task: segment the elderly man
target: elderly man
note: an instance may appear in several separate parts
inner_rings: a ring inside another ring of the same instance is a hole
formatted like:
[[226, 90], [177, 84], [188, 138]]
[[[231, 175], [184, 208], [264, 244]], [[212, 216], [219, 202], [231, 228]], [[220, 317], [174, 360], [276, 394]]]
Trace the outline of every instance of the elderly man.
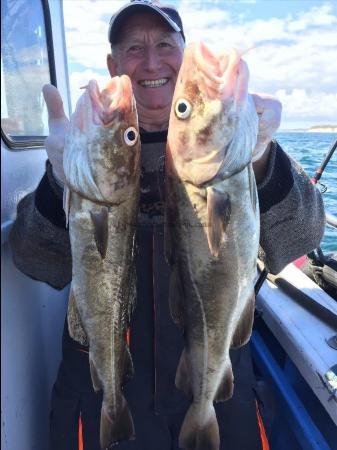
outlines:
[[[178, 449], [178, 435], [189, 401], [175, 388], [174, 377], [183, 345], [181, 333], [171, 321], [167, 298], [169, 271], [163, 255], [163, 234], [158, 224], [162, 223], [163, 204], [164, 156], [171, 104], [176, 81], [183, 55], [185, 38], [181, 18], [175, 9], [146, 1], [133, 1], [122, 8], [112, 17], [109, 30], [111, 50], [107, 60], [110, 76], [126, 74], [130, 77], [136, 101], [141, 132], [142, 154], [141, 194], [138, 232], [137, 291], [137, 306], [132, 318], [130, 347], [135, 367], [135, 377], [123, 389], [133, 416], [137, 440], [118, 443], [117, 449], [152, 450]], [[271, 138], [279, 125], [281, 109], [279, 102], [268, 97], [255, 95], [254, 100], [260, 118], [258, 143], [253, 152], [255, 156], [254, 170], [258, 186], [261, 216], [261, 255], [271, 272], [277, 273], [288, 263], [317, 246], [323, 234], [324, 217], [321, 197], [304, 173]], [[62, 188], [64, 177], [62, 162], [64, 138], [70, 124], [64, 114], [61, 97], [53, 86], [45, 86], [44, 92], [49, 114], [50, 135], [46, 141], [48, 157], [45, 174], [36, 191], [23, 199], [18, 208], [18, 215], [10, 237], [15, 263], [26, 274], [61, 289], [71, 281], [71, 252], [62, 204]], [[84, 450], [99, 450], [99, 425], [102, 396], [93, 392], [85, 338], [79, 333], [76, 340], [70, 338], [66, 319], [63, 340], [63, 357], [52, 395], [51, 416], [51, 450], [74, 450], [78, 448], [78, 420], [82, 417]], [[220, 429], [221, 449], [231, 450], [238, 449], [253, 450], [262, 448], [253, 388], [255, 382], [248, 345], [231, 353], [235, 383], [234, 396], [229, 401], [215, 405]]]

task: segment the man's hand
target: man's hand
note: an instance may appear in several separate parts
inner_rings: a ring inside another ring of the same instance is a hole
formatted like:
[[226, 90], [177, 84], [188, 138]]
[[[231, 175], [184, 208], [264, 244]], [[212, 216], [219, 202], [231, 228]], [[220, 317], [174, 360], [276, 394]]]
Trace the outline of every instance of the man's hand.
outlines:
[[68, 118], [66, 116], [64, 111], [62, 99], [56, 87], [47, 84], [43, 86], [43, 94], [47, 106], [48, 112], [49, 135], [45, 141], [45, 145], [49, 160], [51, 162], [54, 176], [59, 183], [64, 184], [65, 180], [63, 165], [63, 153], [66, 133], [67, 134], [70, 127]]
[[252, 161], [255, 162], [261, 158], [272, 140], [274, 134], [280, 126], [281, 119], [282, 105], [278, 99], [269, 95], [263, 94], [251, 94], [255, 105], [259, 120], [257, 142], [253, 152], [253, 157]]
[[253, 168], [256, 180], [257, 183], [261, 183], [265, 176], [267, 170], [270, 150], [270, 144], [274, 134], [277, 130], [280, 124], [281, 120], [282, 104], [274, 97], [264, 94], [251, 94], [255, 105], [259, 120], [257, 142], [252, 155]]

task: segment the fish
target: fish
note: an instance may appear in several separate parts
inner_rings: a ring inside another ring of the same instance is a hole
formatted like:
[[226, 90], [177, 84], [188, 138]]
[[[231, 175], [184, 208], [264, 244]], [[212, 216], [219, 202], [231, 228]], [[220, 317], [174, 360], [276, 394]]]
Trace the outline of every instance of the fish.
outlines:
[[[134, 370], [126, 336], [135, 301], [136, 292], [135, 257], [136, 252], [135, 235], [139, 201], [140, 157], [140, 142], [137, 112], [130, 77], [123, 75], [112, 78], [101, 91], [96, 80], [90, 80], [79, 100], [70, 121], [70, 131], [66, 139], [63, 160], [66, 182], [64, 200], [64, 207], [69, 228], [72, 258], [72, 275], [68, 311], [78, 317], [88, 342], [90, 370], [94, 391], [103, 391], [100, 425], [100, 446], [105, 449], [118, 442], [136, 438], [132, 416], [122, 390], [123, 385], [133, 376]], [[72, 321], [68, 321], [70, 335], [75, 338], [76, 332]]]
[[229, 349], [241, 347], [250, 340], [254, 310], [254, 285], [259, 244], [259, 206], [255, 179], [252, 167], [252, 152], [256, 144], [258, 128], [258, 118], [253, 101], [248, 92], [248, 66], [237, 49], [229, 48], [216, 55], [200, 41], [188, 45], [185, 50], [174, 93], [170, 115], [166, 150], [165, 177], [165, 253], [170, 269], [169, 301], [172, 318], [184, 334], [184, 347], [176, 372], [175, 384], [191, 401], [180, 430], [179, 447], [188, 450], [218, 450], [220, 445], [219, 428], [213, 402], [226, 401], [232, 396], [234, 385]]

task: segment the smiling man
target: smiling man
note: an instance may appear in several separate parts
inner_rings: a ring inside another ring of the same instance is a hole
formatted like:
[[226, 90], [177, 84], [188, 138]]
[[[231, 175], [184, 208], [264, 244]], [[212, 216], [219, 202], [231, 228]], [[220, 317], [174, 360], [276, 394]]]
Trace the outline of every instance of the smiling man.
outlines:
[[132, 12], [123, 26], [119, 24], [122, 19], [118, 15], [119, 23], [116, 18], [112, 23], [110, 35], [112, 47], [112, 54], [108, 56], [107, 63], [111, 77], [117, 74], [128, 74], [132, 82], [134, 94], [137, 101], [137, 106], [140, 127], [148, 131], [167, 130], [172, 99], [178, 74], [182, 60], [184, 47], [184, 41], [180, 32], [172, 32], [171, 26], [159, 15], [155, 15], [151, 12]]
[[[131, 78], [141, 130], [142, 156], [141, 192], [137, 242], [138, 246], [137, 269], [137, 305], [131, 321], [130, 347], [136, 375], [123, 389], [134, 420], [137, 440], [122, 442], [115, 447], [119, 450], [178, 450], [178, 436], [189, 402], [175, 386], [175, 375], [184, 342], [182, 335], [171, 319], [168, 302], [169, 279], [170, 273], [164, 257], [163, 211], [164, 207], [164, 165], [167, 131], [173, 94], [183, 55], [185, 38], [181, 18], [174, 8], [143, 0], [130, 2], [112, 16], [109, 29], [111, 52], [107, 59], [110, 76], [126, 74]], [[261, 256], [272, 273], [278, 273], [286, 264], [318, 246], [324, 230], [324, 214], [321, 197], [302, 170], [286, 154], [272, 138], [280, 122], [281, 106], [277, 100], [264, 95], [253, 95], [259, 119], [259, 133], [257, 146], [253, 151], [255, 176], [257, 180], [261, 217]], [[62, 205], [64, 175], [62, 157], [65, 136], [69, 128], [69, 122], [64, 113], [61, 97], [54, 86], [45, 86], [44, 92], [49, 114], [50, 135], [46, 141], [48, 157], [45, 174], [36, 191], [23, 199], [18, 208], [18, 214], [10, 236], [14, 260], [18, 268], [30, 277], [46, 282], [58, 289], [64, 288], [71, 280], [71, 256], [68, 232]], [[84, 450], [99, 450], [99, 427], [102, 396], [93, 392], [90, 374], [86, 336], [76, 316], [69, 314], [65, 322], [63, 341], [63, 357], [52, 394], [51, 417], [51, 450], [78, 450], [78, 419], [82, 418]], [[255, 381], [248, 344], [240, 349], [230, 352], [235, 380], [234, 396], [226, 402], [215, 405], [220, 428], [221, 450], [252, 450], [266, 448], [266, 442], [261, 439], [256, 411]], [[68, 331], [68, 320], [76, 332], [71, 338]]]

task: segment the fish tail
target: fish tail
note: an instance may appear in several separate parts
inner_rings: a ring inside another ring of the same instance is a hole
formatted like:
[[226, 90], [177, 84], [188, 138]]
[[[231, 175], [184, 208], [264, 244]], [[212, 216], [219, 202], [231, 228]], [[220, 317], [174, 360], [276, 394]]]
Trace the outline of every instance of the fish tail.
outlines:
[[207, 418], [205, 421], [204, 415], [200, 411], [200, 405], [192, 404], [185, 417], [179, 436], [179, 447], [185, 450], [219, 450], [220, 442], [218, 423], [213, 405], [211, 405], [208, 411]]
[[135, 431], [132, 417], [125, 398], [122, 395], [122, 406], [115, 414], [111, 415], [108, 411], [104, 402], [101, 411], [100, 434], [100, 443], [102, 449], [107, 449], [114, 444], [121, 442], [135, 439]]

